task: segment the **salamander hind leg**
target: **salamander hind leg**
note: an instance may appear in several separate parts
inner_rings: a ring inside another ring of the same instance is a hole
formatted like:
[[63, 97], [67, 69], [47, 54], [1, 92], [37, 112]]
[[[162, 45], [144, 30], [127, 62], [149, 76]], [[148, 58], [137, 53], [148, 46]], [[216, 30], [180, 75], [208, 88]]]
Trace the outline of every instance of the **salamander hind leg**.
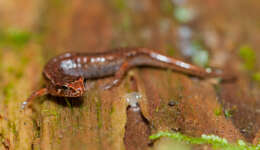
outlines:
[[108, 90], [114, 87], [119, 85], [123, 79], [124, 76], [130, 67], [129, 63], [126, 61], [120, 66], [119, 70], [115, 73], [115, 74], [112, 80], [113, 81], [108, 82], [110, 83], [105, 84], [102, 89], [104, 90]]

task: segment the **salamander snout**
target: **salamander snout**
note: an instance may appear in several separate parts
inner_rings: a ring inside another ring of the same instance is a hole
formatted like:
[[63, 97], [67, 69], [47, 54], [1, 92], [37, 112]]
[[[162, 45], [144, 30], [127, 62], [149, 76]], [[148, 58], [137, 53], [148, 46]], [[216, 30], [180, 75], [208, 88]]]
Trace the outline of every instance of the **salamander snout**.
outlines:
[[78, 97], [83, 96], [83, 95], [85, 91], [85, 87], [84, 82], [82, 78], [79, 78], [79, 79], [73, 82], [67, 84], [66, 86], [68, 89], [66, 94], [68, 94], [65, 96], [70, 97]]
[[50, 83], [47, 87], [48, 91], [48, 93], [54, 96], [69, 97], [79, 97], [83, 96], [86, 90], [85, 91], [85, 87], [83, 79], [80, 78], [71, 82], [69, 82], [63, 85], [55, 85]]

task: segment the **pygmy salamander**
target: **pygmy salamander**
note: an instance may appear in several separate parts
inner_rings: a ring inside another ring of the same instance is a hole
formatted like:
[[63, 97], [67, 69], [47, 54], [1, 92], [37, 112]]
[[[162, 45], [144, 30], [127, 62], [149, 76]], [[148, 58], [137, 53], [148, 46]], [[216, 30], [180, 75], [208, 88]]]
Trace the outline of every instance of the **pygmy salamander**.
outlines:
[[146, 48], [126, 48], [107, 52], [90, 54], [84, 53], [71, 53], [69, 52], [55, 57], [50, 60], [45, 66], [43, 71], [43, 75], [46, 80], [46, 87], [32, 93], [30, 97], [23, 104], [23, 108], [37, 97], [42, 96], [48, 94], [55, 96], [66, 97], [81, 97], [86, 92], [85, 83], [87, 79], [99, 78], [107, 76], [114, 75], [114, 79], [103, 88], [107, 90], [119, 84], [128, 70], [133, 67], [138, 66], [152, 66], [164, 68], [169, 68], [173, 70], [196, 76], [203, 78], [208, 77], [220, 77], [225, 80], [226, 76], [219, 70], [204, 69], [182, 61], [166, 56], [156, 51]]

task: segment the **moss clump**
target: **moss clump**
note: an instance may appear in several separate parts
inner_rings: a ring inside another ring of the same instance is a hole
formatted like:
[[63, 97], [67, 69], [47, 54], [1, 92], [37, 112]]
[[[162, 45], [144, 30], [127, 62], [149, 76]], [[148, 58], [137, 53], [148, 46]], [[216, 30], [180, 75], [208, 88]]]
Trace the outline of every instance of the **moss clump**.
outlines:
[[254, 70], [256, 63], [256, 56], [254, 50], [248, 45], [244, 45], [240, 47], [239, 52], [240, 57], [243, 59], [244, 63], [244, 65], [246, 69], [251, 71]]
[[160, 3], [160, 9], [161, 9], [163, 13], [171, 15], [174, 13], [174, 6], [172, 1], [170, 0], [162, 0]]
[[227, 110], [224, 111], [224, 114], [226, 118], [231, 118], [232, 116], [232, 110], [227, 109]]
[[120, 12], [125, 11], [125, 10], [127, 7], [126, 0], [113, 0], [112, 3], [112, 4], [115, 8], [116, 10]]
[[31, 38], [32, 34], [30, 32], [22, 30], [11, 28], [10, 29], [4, 30], [0, 30], [0, 45], [5, 45], [17, 47], [21, 47], [28, 43]]
[[149, 137], [151, 140], [155, 140], [160, 138], [163, 137], [168, 137], [178, 141], [183, 142], [187, 144], [192, 144], [197, 145], [206, 144], [211, 145], [213, 149], [230, 150], [260, 150], [260, 144], [256, 145], [256, 146], [248, 144], [241, 140], [238, 140], [237, 143], [229, 143], [225, 138], [221, 138], [215, 135], [206, 135], [204, 134], [200, 137], [194, 137], [186, 136], [182, 134], [177, 132], [173, 133], [169, 132], [159, 132], [159, 133], [152, 135]]
[[10, 82], [6, 84], [3, 88], [3, 93], [5, 97], [4, 102], [6, 105], [8, 103], [11, 98], [12, 98], [14, 94], [14, 90], [15, 84], [12, 82]]
[[257, 64], [257, 60], [255, 52], [249, 45], [244, 45], [242, 46], [241, 46], [239, 50], [239, 54], [242, 59], [244, 64], [243, 64], [245, 68], [250, 74], [250, 75], [254, 81], [258, 81], [256, 82], [260, 83], [260, 72], [255, 70], [259, 69], [256, 64]]
[[15, 122], [9, 120], [8, 123], [9, 130], [10, 128], [12, 132], [16, 137], [18, 133], [16, 129], [16, 125]]
[[260, 72], [257, 72], [253, 74], [253, 80], [258, 81], [260, 84]]
[[45, 113], [46, 113], [47, 116], [55, 116], [55, 118], [59, 118], [59, 115], [57, 111], [55, 110], [49, 110], [45, 109], [41, 111]]
[[219, 107], [215, 109], [214, 112], [216, 116], [220, 116], [222, 113], [222, 107]]
[[53, 120], [57, 128], [59, 126], [60, 122], [61, 115], [60, 114], [56, 109], [45, 109], [41, 111], [43, 112], [42, 113], [45, 115], [43, 116], [54, 117], [54, 120]]

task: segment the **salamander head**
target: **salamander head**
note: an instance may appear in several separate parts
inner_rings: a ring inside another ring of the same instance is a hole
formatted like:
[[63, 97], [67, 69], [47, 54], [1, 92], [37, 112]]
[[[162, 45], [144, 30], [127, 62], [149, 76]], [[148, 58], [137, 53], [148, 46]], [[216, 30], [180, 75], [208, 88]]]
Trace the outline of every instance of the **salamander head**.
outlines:
[[72, 82], [70, 82], [63, 84], [53, 84], [50, 82], [47, 83], [48, 93], [54, 96], [67, 97], [79, 97], [83, 96], [83, 95], [85, 91], [84, 82], [83, 78], [79, 78], [79, 79]]

